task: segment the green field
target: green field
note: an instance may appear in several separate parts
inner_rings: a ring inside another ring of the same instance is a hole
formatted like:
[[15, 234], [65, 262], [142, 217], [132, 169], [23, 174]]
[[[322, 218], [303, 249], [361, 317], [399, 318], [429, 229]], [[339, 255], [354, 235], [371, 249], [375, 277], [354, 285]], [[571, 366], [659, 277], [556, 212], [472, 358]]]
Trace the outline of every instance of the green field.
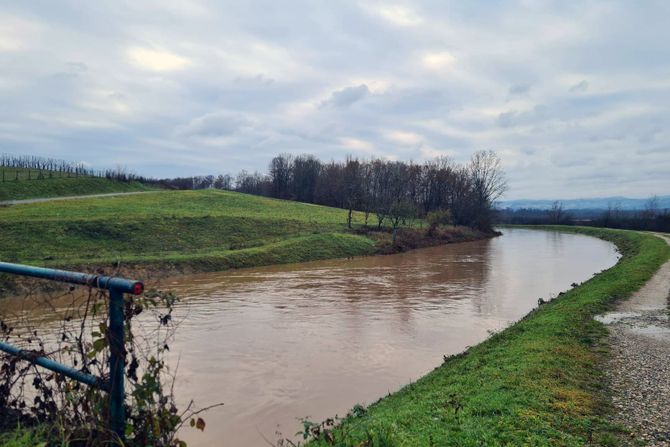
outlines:
[[[0, 208], [0, 260], [50, 266], [105, 266], [119, 260], [126, 265], [150, 264], [161, 266], [187, 265], [198, 270], [219, 270], [227, 268], [349, 256], [371, 253], [374, 249], [372, 240], [365, 237], [346, 233], [346, 210], [215, 190], [200, 191], [163, 191], [136, 195], [24, 204]], [[359, 226], [363, 218], [356, 213], [354, 223]]]
[[603, 361], [606, 355], [606, 328], [592, 317], [607, 310], [618, 300], [626, 297], [643, 285], [670, 256], [670, 249], [665, 242], [651, 235], [614, 230], [566, 227], [548, 228], [563, 231], [576, 231], [611, 241], [617, 245], [623, 256], [617, 265], [534, 311], [521, 321], [461, 355], [451, 359], [418, 381], [348, 417], [335, 433], [335, 442], [320, 441], [312, 444], [329, 446], [551, 446], [618, 445], [618, 430], [607, 422], [609, 403], [603, 380]]
[[[48, 172], [42, 172], [44, 178], [38, 180], [39, 171], [35, 170], [12, 168], [0, 168], [0, 201], [39, 198], [108, 193], [143, 191], [151, 189], [140, 183], [136, 182], [129, 183], [111, 180], [104, 178], [85, 176], [73, 176], [67, 178], [67, 174], [55, 173], [50, 178]], [[4, 181], [2, 181], [4, 173]]]

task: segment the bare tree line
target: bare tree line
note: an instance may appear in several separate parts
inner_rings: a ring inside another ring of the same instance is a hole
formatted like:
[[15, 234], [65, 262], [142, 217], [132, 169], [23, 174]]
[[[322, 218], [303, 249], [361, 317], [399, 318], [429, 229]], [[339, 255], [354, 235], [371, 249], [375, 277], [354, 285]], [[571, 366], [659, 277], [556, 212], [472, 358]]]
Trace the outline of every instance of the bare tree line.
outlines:
[[348, 223], [351, 227], [353, 211], [363, 211], [366, 225], [389, 226], [395, 230], [409, 219], [426, 216], [430, 211], [449, 210], [454, 224], [489, 230], [493, 220], [493, 204], [505, 191], [507, 186], [499, 157], [493, 151], [481, 151], [474, 154], [468, 163], [460, 164], [444, 157], [422, 163], [407, 162], [378, 159], [363, 160], [355, 157], [349, 157], [344, 161], [323, 162], [309, 154], [294, 156], [290, 154], [280, 154], [270, 161], [267, 173], [242, 171], [234, 177], [228, 174], [216, 176], [199, 176], [157, 180], [153, 182], [168, 188], [181, 189], [206, 189], [211, 188], [231, 190], [256, 195], [343, 208], [348, 210]]
[[460, 164], [445, 157], [422, 163], [404, 162], [379, 159], [363, 160], [350, 156], [343, 162], [332, 161], [324, 163], [311, 155], [299, 155], [281, 154], [271, 160], [267, 174], [240, 172], [230, 186], [240, 192], [349, 209], [349, 226], [353, 210], [364, 212], [366, 224], [372, 223], [369, 219], [374, 216], [377, 227], [387, 225], [395, 229], [407, 219], [426, 216], [430, 211], [449, 210], [455, 224], [487, 230], [491, 228], [493, 216], [493, 204], [505, 191], [507, 186], [499, 157], [493, 151], [481, 151], [474, 154], [468, 163]]
[[118, 167], [114, 169], [96, 170], [88, 168], [82, 163], [77, 163], [59, 159], [36, 156], [18, 156], [7, 154], [0, 154], [0, 181], [39, 180], [66, 177], [94, 177], [105, 178], [125, 182], [142, 182], [151, 183], [152, 180], [135, 174], [122, 167]]
[[610, 204], [605, 210], [591, 209], [565, 209], [563, 203], [555, 200], [550, 209], [505, 209], [497, 211], [497, 220], [502, 223], [537, 225], [553, 224], [568, 225], [580, 225], [634, 230], [670, 232], [670, 208], [661, 209], [657, 196], [649, 197], [642, 209], [632, 210], [624, 210], [617, 204]]

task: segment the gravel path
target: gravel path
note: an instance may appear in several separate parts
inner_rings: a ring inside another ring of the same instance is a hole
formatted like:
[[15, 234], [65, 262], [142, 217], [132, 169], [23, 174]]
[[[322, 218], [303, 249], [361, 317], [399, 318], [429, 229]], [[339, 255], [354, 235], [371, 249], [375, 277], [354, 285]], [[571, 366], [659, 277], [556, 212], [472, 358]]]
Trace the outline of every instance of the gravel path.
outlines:
[[108, 193], [84, 195], [72, 196], [60, 196], [48, 198], [39, 198], [16, 200], [0, 201], [0, 205], [6, 205], [27, 204], [34, 203], [55, 201], [94, 198], [118, 196], [142, 194], [146, 194], [150, 193], [161, 192], [162, 191], [138, 191], [136, 192]]
[[[626, 445], [670, 446], [670, 325], [668, 303], [670, 297], [670, 261], [663, 265], [650, 281], [629, 299], [619, 304], [615, 311], [596, 318], [609, 326], [610, 357], [606, 371], [613, 395], [613, 403], [616, 409], [614, 421], [628, 428], [630, 435], [621, 441]], [[662, 235], [658, 236], [670, 243], [670, 238]]]

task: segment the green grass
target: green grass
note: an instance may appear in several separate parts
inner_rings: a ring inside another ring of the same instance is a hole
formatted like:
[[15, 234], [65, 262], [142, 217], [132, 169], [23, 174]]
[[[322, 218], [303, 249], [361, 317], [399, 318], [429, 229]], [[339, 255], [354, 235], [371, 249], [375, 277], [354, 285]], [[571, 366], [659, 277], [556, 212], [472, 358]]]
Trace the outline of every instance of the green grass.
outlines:
[[[75, 177], [64, 177], [59, 173], [53, 173], [54, 177], [48, 178], [48, 172], [44, 174], [45, 178], [37, 180], [39, 172], [35, 170], [0, 168], [0, 201], [39, 198], [108, 193], [144, 191], [151, 189], [140, 183], [136, 182], [126, 183], [102, 178], [85, 176]], [[2, 170], [5, 170], [5, 182], [2, 181]], [[28, 179], [28, 172], [31, 172], [31, 180]], [[20, 180], [15, 180], [17, 172]]]
[[545, 227], [562, 231], [573, 231], [598, 237], [616, 243], [623, 256], [617, 265], [534, 311], [519, 322], [460, 355], [449, 360], [421, 379], [370, 406], [364, 415], [349, 416], [336, 431], [338, 441], [334, 444], [316, 441], [313, 445], [366, 446], [560, 446], [617, 445], [617, 429], [608, 424], [606, 416], [610, 408], [603, 377], [603, 361], [606, 355], [606, 328], [592, 317], [611, 308], [612, 304], [639, 289], [670, 256], [670, 249], [664, 241], [650, 235], [630, 232], [589, 228]]
[[[148, 264], [174, 267], [189, 266], [201, 270], [219, 270], [228, 268], [350, 256], [371, 253], [374, 249], [372, 239], [352, 234], [346, 234], [346, 210], [222, 191], [208, 190], [160, 192], [137, 195], [24, 204], [0, 208], [0, 260], [50, 266], [93, 266], [121, 261], [126, 265]], [[363, 217], [356, 213], [353, 223], [360, 225]]]
[[27, 429], [25, 428], [18, 428], [10, 432], [0, 433], [0, 446], [5, 447], [41, 447], [46, 445], [42, 431], [40, 428]]

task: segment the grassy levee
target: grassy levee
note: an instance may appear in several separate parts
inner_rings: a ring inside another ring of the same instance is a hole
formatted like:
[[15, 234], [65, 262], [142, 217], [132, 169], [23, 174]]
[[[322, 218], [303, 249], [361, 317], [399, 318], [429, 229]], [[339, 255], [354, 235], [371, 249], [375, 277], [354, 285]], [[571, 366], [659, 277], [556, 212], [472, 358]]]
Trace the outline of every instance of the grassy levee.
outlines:
[[591, 228], [543, 227], [549, 229], [582, 233], [614, 242], [623, 256], [616, 265], [537, 309], [515, 324], [462, 354], [451, 358], [422, 378], [370, 406], [367, 411], [348, 416], [334, 432], [336, 441], [329, 443], [323, 439], [309, 445], [359, 446], [560, 446], [617, 445], [616, 428], [608, 424], [606, 417], [610, 408], [602, 370], [606, 354], [606, 328], [592, 317], [607, 310], [612, 304], [639, 289], [670, 256], [670, 249], [665, 242], [648, 234]]
[[[0, 260], [41, 266], [84, 269], [97, 268], [109, 269], [120, 262], [122, 267], [154, 269], [160, 271], [205, 271], [371, 254], [375, 249], [375, 242], [364, 236], [348, 233], [346, 226], [346, 210], [222, 191], [209, 190], [161, 192], [136, 195], [23, 204], [0, 208]], [[355, 213], [354, 225], [362, 225], [362, 215]], [[8, 282], [12, 278], [4, 278], [6, 288], [11, 291]], [[4, 286], [0, 277], [0, 290]]]
[[[47, 173], [43, 179], [37, 179], [39, 171], [31, 170], [31, 180], [28, 179], [28, 169], [13, 169], [5, 168], [5, 182], [0, 181], [0, 201], [17, 200], [36, 198], [44, 198], [109, 193], [145, 191], [152, 189], [138, 182], [121, 182], [99, 177], [83, 176], [62, 177], [60, 173], [55, 173], [53, 178], [49, 178]], [[15, 180], [17, 171], [20, 179]]]

